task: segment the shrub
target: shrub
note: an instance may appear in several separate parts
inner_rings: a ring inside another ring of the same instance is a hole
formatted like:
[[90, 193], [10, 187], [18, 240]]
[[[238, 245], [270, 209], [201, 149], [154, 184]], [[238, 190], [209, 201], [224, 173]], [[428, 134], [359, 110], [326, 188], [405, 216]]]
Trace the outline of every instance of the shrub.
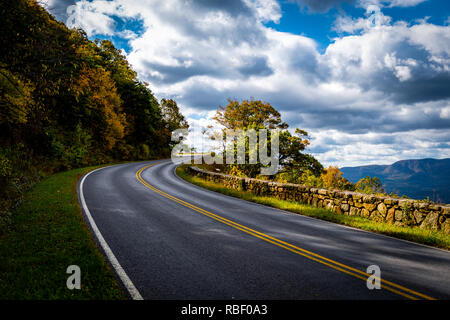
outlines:
[[385, 194], [384, 188], [383, 188], [380, 180], [378, 177], [374, 177], [366, 176], [367, 177], [360, 179], [355, 185], [357, 193], [358, 192], [370, 194]]

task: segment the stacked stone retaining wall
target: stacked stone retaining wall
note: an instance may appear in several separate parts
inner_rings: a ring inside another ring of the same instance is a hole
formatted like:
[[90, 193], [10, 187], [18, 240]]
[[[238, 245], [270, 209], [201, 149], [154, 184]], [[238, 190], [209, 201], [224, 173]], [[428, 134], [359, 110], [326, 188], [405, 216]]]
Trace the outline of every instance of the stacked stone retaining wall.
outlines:
[[450, 205], [433, 203], [428, 201], [377, 196], [347, 191], [323, 189], [296, 184], [285, 183], [226, 175], [226, 174], [207, 171], [192, 166], [189, 167], [190, 173], [208, 181], [219, 182], [232, 189], [248, 191], [258, 195], [273, 196], [282, 200], [289, 200], [311, 205], [315, 207], [328, 209], [339, 214], [361, 216], [377, 221], [381, 221], [400, 226], [417, 226], [428, 229], [437, 230], [443, 230], [446, 234], [450, 234]]

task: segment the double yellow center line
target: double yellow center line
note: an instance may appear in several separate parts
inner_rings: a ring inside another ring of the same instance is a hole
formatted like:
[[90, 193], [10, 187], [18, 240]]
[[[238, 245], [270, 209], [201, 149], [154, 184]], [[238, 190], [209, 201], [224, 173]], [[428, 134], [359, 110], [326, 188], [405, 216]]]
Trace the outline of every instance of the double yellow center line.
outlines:
[[435, 300], [434, 298], [383, 279], [375, 277], [365, 272], [346, 265], [304, 249], [263, 233], [245, 226], [203, 209], [185, 201], [175, 197], [153, 186], [143, 179], [141, 175], [143, 171], [156, 164], [150, 164], [139, 169], [136, 173], [136, 177], [144, 186], [157, 193], [197, 212], [229, 226], [282, 248], [322, 264], [339, 271], [360, 279], [366, 281], [370, 277], [379, 280], [382, 288], [409, 299], [416, 300], [422, 299]]

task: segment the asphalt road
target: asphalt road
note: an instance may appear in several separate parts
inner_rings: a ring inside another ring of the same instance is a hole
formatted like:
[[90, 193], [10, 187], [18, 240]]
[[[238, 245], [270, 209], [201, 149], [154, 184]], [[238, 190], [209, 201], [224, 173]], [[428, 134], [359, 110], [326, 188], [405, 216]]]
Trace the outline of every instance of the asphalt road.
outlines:
[[[396, 299], [428, 298], [450, 299], [450, 252], [416, 244], [315, 219], [244, 201], [206, 190], [185, 182], [174, 174], [175, 166], [170, 160], [116, 165], [91, 172], [80, 181], [79, 194], [85, 216], [102, 250], [108, 257], [134, 298], [155, 299]], [[382, 288], [369, 290], [366, 281], [369, 275], [365, 272], [370, 265], [379, 265]]]

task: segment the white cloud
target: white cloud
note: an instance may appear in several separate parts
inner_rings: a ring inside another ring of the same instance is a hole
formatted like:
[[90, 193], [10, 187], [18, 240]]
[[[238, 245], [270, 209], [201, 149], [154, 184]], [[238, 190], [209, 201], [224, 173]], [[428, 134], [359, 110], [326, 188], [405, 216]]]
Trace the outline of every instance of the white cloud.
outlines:
[[412, 7], [424, 2], [425, 2], [429, 0], [359, 0], [356, 2], [358, 2], [360, 6], [365, 8], [371, 5], [374, 5], [380, 7]]
[[405, 132], [389, 133], [370, 132], [363, 134], [351, 134], [334, 130], [325, 130], [313, 135], [312, 144], [316, 150], [321, 152], [312, 153], [325, 165], [336, 165], [340, 167], [347, 166], [355, 166], [363, 164], [390, 164], [397, 161], [405, 159], [414, 159], [430, 157], [441, 158], [450, 157], [450, 144], [448, 140], [448, 133], [432, 129], [434, 130], [413, 130]]
[[366, 8], [370, 6], [385, 7], [408, 7], [415, 6], [419, 4], [429, 0], [290, 0], [297, 2], [302, 9], [307, 8], [314, 12], [326, 12], [333, 8], [340, 8], [342, 4], [346, 3], [349, 4], [353, 4], [361, 7]]
[[255, 0], [244, 0], [244, 2], [256, 12], [256, 16], [259, 20], [263, 22], [273, 21], [278, 24], [281, 17], [281, 9], [277, 1]]
[[370, 28], [374, 28], [389, 25], [392, 19], [388, 16], [385, 16], [381, 11], [380, 7], [376, 5], [371, 4], [366, 7], [366, 18], [360, 17], [356, 19], [346, 16], [339, 16], [336, 20], [334, 29], [338, 32], [354, 33], [362, 30], [367, 32]]
[[450, 39], [450, 27], [432, 25], [425, 22], [411, 26], [402, 22], [392, 25], [387, 25], [370, 28], [359, 35], [344, 36], [336, 39], [327, 49], [322, 61], [331, 68], [331, 74], [334, 79], [347, 83], [357, 83], [366, 90], [376, 90], [397, 102], [414, 102], [449, 98], [448, 82], [450, 81], [449, 65], [450, 46], [442, 40]]
[[450, 120], [450, 105], [449, 105], [445, 107], [440, 110], [440, 116], [443, 120], [444, 119]]
[[[131, 48], [127, 57], [143, 81], [147, 81], [158, 97], [175, 98], [192, 124], [205, 125], [211, 122], [211, 115], [218, 106], [226, 104], [226, 98], [246, 99], [253, 97], [269, 102], [282, 112], [283, 117], [292, 125], [304, 128], [317, 137], [312, 146], [314, 150], [324, 149], [317, 154], [326, 164], [345, 160], [346, 165], [374, 161], [391, 162], [405, 157], [422, 156], [448, 157], [450, 148], [441, 141], [450, 141], [450, 128], [448, 103], [450, 95], [450, 26], [435, 26], [424, 20], [413, 25], [402, 22], [393, 23], [379, 9], [385, 6], [416, 6], [420, 1], [358, 1], [366, 10], [366, 16], [355, 19], [340, 17], [336, 23], [336, 29], [350, 34], [335, 39], [321, 55], [315, 41], [308, 37], [276, 31], [265, 26], [262, 21], [279, 21], [281, 14], [277, 1], [248, 0], [212, 1], [149, 0], [135, 1], [124, 0], [104, 1], [78, 1], [75, 7], [70, 7], [71, 17], [69, 26], [81, 26], [90, 34], [114, 34], [116, 26], [112, 16], [142, 19], [144, 30], [138, 34], [134, 30], [122, 31]], [[326, 139], [333, 131], [348, 143], [344, 145]], [[327, 5], [334, 5], [337, 1], [329, 1]], [[372, 142], [384, 138], [383, 142]], [[433, 142], [433, 137], [441, 142]]]
[[411, 77], [411, 71], [409, 67], [405, 66], [396, 66], [395, 68], [395, 72], [394, 72], [397, 78], [401, 81], [406, 81], [410, 79]]
[[84, 29], [89, 37], [95, 34], [112, 35], [114, 34], [115, 22], [111, 17], [111, 15], [122, 15], [124, 13], [114, 1], [98, 0], [92, 2], [83, 0], [67, 7], [67, 13], [68, 17], [66, 23], [69, 28], [78, 27]]
[[391, 7], [406, 7], [415, 6], [423, 2], [427, 1], [429, 0], [394, 0], [388, 5]]
[[387, 54], [384, 58], [384, 62], [386, 66], [387, 67], [393, 70], [393, 71], [395, 75], [401, 82], [404, 81], [410, 80], [412, 76], [411, 74], [411, 70], [409, 66], [413, 67], [417, 67], [418, 65], [417, 61], [413, 59], [410, 58], [402, 60], [395, 57], [396, 53], [394, 52], [395, 53]]

